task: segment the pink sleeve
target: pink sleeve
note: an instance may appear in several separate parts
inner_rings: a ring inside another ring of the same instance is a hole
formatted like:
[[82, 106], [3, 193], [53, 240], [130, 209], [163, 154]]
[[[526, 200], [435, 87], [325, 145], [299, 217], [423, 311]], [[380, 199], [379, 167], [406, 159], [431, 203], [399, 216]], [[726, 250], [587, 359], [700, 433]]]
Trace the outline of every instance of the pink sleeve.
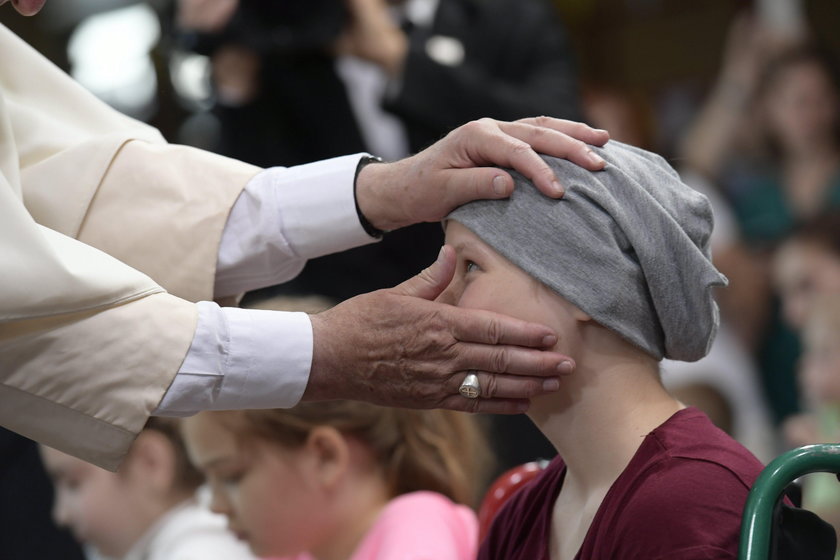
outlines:
[[444, 496], [430, 492], [416, 492], [396, 498], [386, 507], [353, 556], [353, 560], [474, 560], [477, 551], [478, 525], [474, 512], [465, 506], [454, 504]]

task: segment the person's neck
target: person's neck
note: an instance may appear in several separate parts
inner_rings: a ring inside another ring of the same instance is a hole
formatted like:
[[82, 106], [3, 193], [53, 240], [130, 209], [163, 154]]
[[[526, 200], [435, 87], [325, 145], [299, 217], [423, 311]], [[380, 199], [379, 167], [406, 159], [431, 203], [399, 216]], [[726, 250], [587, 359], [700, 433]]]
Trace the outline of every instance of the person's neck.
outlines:
[[528, 415], [557, 450], [567, 467], [564, 489], [572, 487], [583, 497], [604, 490], [610, 486], [626, 467], [646, 436], [684, 406], [666, 392], [659, 379], [657, 361], [622, 341], [610, 348], [602, 344], [590, 346], [598, 351], [584, 351], [585, 356], [576, 356], [577, 366], [575, 373], [562, 382], [561, 392], [534, 400]]
[[318, 549], [309, 552], [317, 560], [346, 560], [350, 559], [374, 524], [389, 500], [384, 481], [380, 472], [369, 472], [364, 476], [354, 477], [345, 484], [340, 492], [335, 496], [334, 505], [337, 521], [326, 539]]

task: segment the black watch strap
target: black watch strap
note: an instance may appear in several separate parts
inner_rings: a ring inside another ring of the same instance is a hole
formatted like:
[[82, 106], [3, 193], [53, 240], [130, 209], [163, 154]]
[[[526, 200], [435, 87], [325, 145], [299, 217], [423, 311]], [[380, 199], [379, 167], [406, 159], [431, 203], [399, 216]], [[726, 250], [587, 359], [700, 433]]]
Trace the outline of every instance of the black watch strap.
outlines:
[[357, 197], [355, 196], [358, 177], [362, 169], [369, 164], [378, 163], [384, 163], [381, 158], [373, 156], [363, 156], [360, 160], [357, 166], [354, 177], [354, 198], [357, 215], [361, 225], [367, 234], [376, 238], [381, 238], [385, 232], [372, 225], [360, 210]]

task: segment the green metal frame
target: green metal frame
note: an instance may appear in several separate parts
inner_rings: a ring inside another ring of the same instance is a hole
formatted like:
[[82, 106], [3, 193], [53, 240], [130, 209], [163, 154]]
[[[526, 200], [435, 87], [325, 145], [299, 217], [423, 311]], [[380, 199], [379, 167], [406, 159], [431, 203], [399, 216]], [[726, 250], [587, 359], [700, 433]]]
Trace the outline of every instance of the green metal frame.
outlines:
[[840, 444], [820, 444], [801, 447], [782, 454], [766, 466], [756, 480], [748, 496], [743, 515], [739, 549], [739, 560], [767, 560], [769, 556], [773, 511], [784, 490], [791, 482], [804, 475], [816, 472], [840, 473]]

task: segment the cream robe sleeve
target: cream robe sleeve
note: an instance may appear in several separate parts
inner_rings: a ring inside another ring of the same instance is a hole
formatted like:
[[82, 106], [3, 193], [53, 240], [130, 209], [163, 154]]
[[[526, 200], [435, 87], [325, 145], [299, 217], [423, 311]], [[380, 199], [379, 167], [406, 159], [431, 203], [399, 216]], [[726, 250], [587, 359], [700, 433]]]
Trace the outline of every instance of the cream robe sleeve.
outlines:
[[100, 102], [0, 24], [0, 300], [0, 425], [113, 470], [170, 384], [192, 342], [197, 309], [189, 302], [212, 298], [218, 246], [229, 211], [246, 182], [259, 170], [253, 166], [190, 148], [165, 144], [157, 131], [120, 114]]

